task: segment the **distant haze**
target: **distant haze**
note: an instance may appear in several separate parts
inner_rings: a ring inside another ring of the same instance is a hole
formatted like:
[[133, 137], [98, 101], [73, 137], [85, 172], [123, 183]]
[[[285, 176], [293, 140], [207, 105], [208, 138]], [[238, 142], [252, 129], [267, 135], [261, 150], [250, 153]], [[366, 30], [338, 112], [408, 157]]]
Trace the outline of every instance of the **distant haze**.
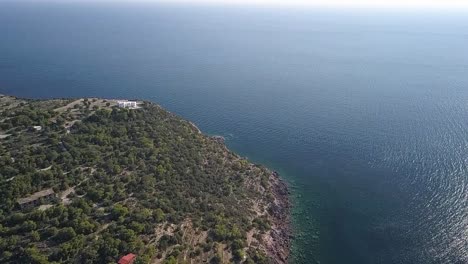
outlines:
[[[468, 0], [22, 0], [28, 2], [58, 2], [62, 3], [67, 2], [106, 2], [110, 3], [115, 2], [140, 3], [160, 3], [193, 4], [235, 5], [266, 6], [272, 6], [285, 7], [289, 6], [294, 7], [341, 7], [386, 8], [458, 8], [468, 8]], [[21, 0], [0, 0], [0, 2], [16, 2]]]
[[[443, 7], [468, 7], [468, 1], [464, 0], [391, 0], [159, 0], [165, 2], [203, 3], [220, 4], [252, 5], [263, 5], [286, 6], [335, 6], [378, 7], [430, 7], [434, 8]], [[156, 0], [141, 0], [144, 1], [158, 1]], [[111, 1], [113, 0], [106, 0]]]

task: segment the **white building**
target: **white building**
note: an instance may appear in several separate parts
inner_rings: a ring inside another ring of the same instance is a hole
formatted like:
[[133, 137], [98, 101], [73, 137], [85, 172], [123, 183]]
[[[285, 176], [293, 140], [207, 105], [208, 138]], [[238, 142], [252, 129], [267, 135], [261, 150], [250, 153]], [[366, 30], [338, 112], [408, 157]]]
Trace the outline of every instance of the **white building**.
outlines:
[[118, 107], [125, 108], [137, 108], [137, 102], [133, 101], [118, 101]]

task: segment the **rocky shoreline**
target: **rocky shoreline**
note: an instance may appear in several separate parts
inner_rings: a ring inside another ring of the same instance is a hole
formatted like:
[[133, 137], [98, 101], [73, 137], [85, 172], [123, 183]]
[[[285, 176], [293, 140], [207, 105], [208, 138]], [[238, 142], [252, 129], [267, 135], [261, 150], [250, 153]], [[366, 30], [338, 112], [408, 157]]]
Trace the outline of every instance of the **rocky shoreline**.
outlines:
[[282, 180], [277, 172], [273, 172], [270, 177], [270, 181], [274, 198], [274, 200], [269, 209], [272, 224], [270, 232], [268, 234], [269, 239], [267, 239], [267, 251], [269, 255], [273, 257], [274, 263], [279, 264], [287, 263], [289, 259], [292, 234], [290, 213], [291, 205], [289, 198], [289, 190], [287, 184]]
[[[276, 264], [287, 264], [290, 254], [291, 240], [293, 236], [291, 222], [291, 203], [289, 198], [290, 192], [287, 184], [280, 176], [278, 172], [272, 171], [269, 178], [270, 190], [274, 198], [272, 201], [268, 201], [268, 212], [271, 228], [268, 232], [263, 235], [263, 246], [270, 259], [269, 263]], [[225, 143], [225, 138], [222, 136], [216, 135], [214, 136], [210, 136], [211, 139], [219, 143], [228, 151], [230, 151]], [[201, 133], [204, 134], [201, 131], [194, 123], [190, 122], [193, 127]]]
[[[292, 234], [291, 217], [291, 203], [289, 197], [290, 193], [289, 188], [286, 182], [282, 180], [278, 172], [272, 171], [269, 180], [271, 187], [271, 191], [274, 198], [270, 203], [268, 210], [268, 213], [271, 224], [271, 230], [264, 235], [263, 238], [265, 249], [271, 259], [271, 262], [275, 264], [287, 264], [290, 254], [291, 240], [293, 236]], [[224, 146], [226, 150], [230, 151], [225, 144], [225, 138], [222, 136], [217, 135], [209, 137], [213, 140]], [[200, 134], [204, 134], [193, 122], [189, 121], [189, 122]]]

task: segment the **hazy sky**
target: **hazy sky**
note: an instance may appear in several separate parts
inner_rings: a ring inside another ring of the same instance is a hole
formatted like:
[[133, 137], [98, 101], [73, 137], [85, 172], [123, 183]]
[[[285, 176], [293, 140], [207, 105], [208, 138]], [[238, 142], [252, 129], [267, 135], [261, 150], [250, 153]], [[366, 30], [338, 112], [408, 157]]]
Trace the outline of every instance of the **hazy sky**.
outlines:
[[[22, 0], [36, 2], [38, 1], [67, 2], [127, 2], [132, 3], [139, 2], [156, 3], [160, 2], [169, 3], [211, 4], [226, 5], [246, 5], [269, 6], [287, 6], [312, 7], [316, 6], [335, 7], [370, 7], [421, 8], [443, 8], [458, 9], [462, 8], [468, 10], [468, 0]], [[7, 2], [12, 0], [0, 0], [0, 3], [5, 1]], [[13, 0], [16, 1], [22, 1], [20, 0]]]
[[198, 3], [234, 4], [243, 5], [259, 5], [304, 6], [341, 6], [372, 7], [431, 7], [435, 8], [450, 7], [468, 7], [468, 0], [141, 0], [144, 1], [152, 1], [175, 2]]

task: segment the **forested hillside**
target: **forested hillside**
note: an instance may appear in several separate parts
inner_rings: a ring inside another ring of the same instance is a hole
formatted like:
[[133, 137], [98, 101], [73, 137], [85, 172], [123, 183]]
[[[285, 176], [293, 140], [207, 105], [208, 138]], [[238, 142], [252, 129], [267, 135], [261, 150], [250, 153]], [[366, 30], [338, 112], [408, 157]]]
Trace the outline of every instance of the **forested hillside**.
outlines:
[[[233, 262], [252, 263], [285, 263], [289, 250], [289, 206], [286, 187], [276, 174], [261, 166], [252, 164], [227, 149], [221, 140], [203, 135], [194, 125], [150, 102], [140, 102], [138, 109], [118, 108], [115, 100], [91, 99], [67, 100], [26, 100], [0, 95], [0, 263], [115, 263], [124, 255], [132, 253], [137, 256], [135, 263], [229, 263]], [[42, 196], [47, 191], [53, 195]]]

